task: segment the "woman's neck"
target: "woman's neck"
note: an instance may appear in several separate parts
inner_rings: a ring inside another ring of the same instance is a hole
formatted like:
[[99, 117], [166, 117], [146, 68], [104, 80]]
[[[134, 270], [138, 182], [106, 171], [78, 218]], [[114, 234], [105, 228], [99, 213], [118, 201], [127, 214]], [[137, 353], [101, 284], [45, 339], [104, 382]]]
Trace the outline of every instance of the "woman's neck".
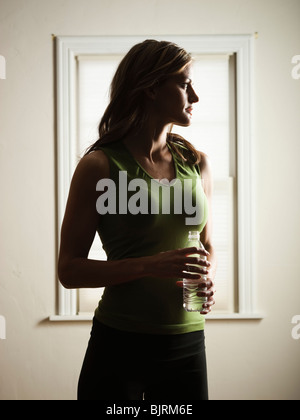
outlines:
[[145, 127], [141, 129], [138, 133], [126, 136], [123, 140], [123, 142], [135, 155], [142, 156], [147, 158], [151, 161], [156, 161], [160, 156], [166, 152], [167, 146], [167, 134], [169, 130], [169, 126], [164, 126], [160, 128], [156, 127]]

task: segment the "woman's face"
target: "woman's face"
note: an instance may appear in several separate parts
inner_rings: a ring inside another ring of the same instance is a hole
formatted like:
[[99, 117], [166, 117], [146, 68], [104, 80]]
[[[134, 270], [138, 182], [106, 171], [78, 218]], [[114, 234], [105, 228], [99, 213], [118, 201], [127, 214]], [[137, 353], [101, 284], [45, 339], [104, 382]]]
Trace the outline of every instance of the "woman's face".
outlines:
[[193, 104], [199, 101], [199, 98], [195, 92], [192, 85], [192, 64], [189, 64], [179, 73], [170, 77], [156, 88], [156, 93], [154, 99], [154, 107], [161, 122], [165, 124], [173, 124], [183, 126], [189, 126], [191, 123]]

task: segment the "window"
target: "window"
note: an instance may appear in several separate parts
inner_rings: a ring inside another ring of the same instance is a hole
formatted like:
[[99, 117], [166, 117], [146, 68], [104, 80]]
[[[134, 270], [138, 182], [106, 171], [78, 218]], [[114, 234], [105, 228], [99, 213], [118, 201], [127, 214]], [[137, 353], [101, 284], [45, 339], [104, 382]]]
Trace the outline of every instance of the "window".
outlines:
[[[217, 303], [210, 317], [255, 317], [252, 265], [251, 208], [251, 117], [250, 112], [252, 36], [166, 36], [162, 38], [178, 43], [192, 53], [195, 59], [194, 70], [194, 84], [201, 100], [195, 107], [192, 126], [186, 128], [174, 127], [173, 131], [184, 136], [198, 148], [208, 154], [212, 162], [214, 178], [214, 241], [218, 256], [218, 270], [216, 279], [218, 294]], [[79, 158], [87, 147], [97, 139], [97, 126], [107, 103], [109, 85], [113, 74], [123, 55], [135, 44], [146, 37], [58, 37], [57, 41], [58, 87], [58, 205], [59, 231], [61, 225], [71, 178]], [[66, 290], [59, 284], [59, 304], [58, 319], [90, 319], [100, 297], [101, 290]], [[89, 256], [94, 259], [105, 259], [99, 239], [96, 237]]]

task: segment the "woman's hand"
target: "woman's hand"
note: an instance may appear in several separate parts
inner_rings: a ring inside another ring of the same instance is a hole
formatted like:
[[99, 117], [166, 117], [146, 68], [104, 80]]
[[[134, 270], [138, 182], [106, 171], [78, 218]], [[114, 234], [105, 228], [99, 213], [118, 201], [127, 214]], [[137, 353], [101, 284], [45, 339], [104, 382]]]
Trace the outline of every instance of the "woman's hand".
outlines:
[[[186, 266], [186, 270], [190, 270], [194, 273], [199, 273], [205, 276], [204, 280], [200, 275], [198, 275], [199, 283], [198, 285], [199, 289], [198, 296], [207, 298], [207, 302], [203, 303], [203, 309], [200, 313], [205, 315], [211, 312], [211, 308], [215, 303], [214, 296], [216, 291], [215, 286], [213, 280], [210, 276], [209, 267], [210, 269], [211, 264], [209, 261], [200, 259], [201, 258], [196, 258], [197, 262], [193, 263], [198, 265], [197, 266], [187, 267]], [[183, 281], [178, 281], [177, 285], [182, 288], [183, 286]], [[188, 275], [189, 273], [184, 272], [184, 278], [186, 279], [190, 278]], [[210, 253], [202, 254], [206, 256]], [[192, 278], [195, 279], [195, 277]]]
[[[151, 277], [168, 278], [183, 278], [193, 280], [199, 280], [199, 289], [206, 289], [204, 290], [200, 290], [198, 294], [199, 297], [207, 297], [207, 302], [203, 304], [203, 310], [200, 314], [206, 314], [211, 311], [211, 307], [215, 304], [214, 297], [215, 291], [214, 284], [209, 271], [211, 264], [208, 260], [203, 260], [199, 257], [203, 256], [208, 257], [210, 254], [204, 249], [193, 247], [192, 248], [188, 248], [163, 252], [150, 257], [146, 257], [148, 267], [146, 270]], [[178, 281], [177, 285], [182, 288], [183, 286], [183, 281]], [[206, 280], [202, 279], [202, 276], [206, 276]]]
[[[213, 282], [208, 276], [206, 280], [200, 280], [199, 283], [199, 289], [207, 289], [205, 290], [201, 290], [196, 294], [200, 297], [205, 297], [207, 298], [207, 302], [203, 303], [203, 309], [200, 313], [204, 315], [209, 314], [207, 313], [211, 312], [212, 307], [215, 303], [214, 296], [216, 292], [214, 283]], [[183, 281], [179, 281], [178, 280], [177, 285], [182, 288], [183, 286]]]
[[205, 280], [202, 280], [199, 284], [199, 289], [204, 288], [208, 289], [204, 291], [200, 291], [198, 294], [199, 297], [207, 297], [207, 302], [203, 304], [203, 311], [201, 311], [201, 314], [207, 314], [212, 311], [212, 307], [215, 303], [214, 296], [216, 292], [214, 282], [209, 277]]
[[[208, 261], [201, 261], [200, 256], [208, 257], [209, 253], [206, 250], [194, 247], [187, 248], [163, 252], [149, 257], [144, 257], [145, 269], [147, 276], [162, 278], [182, 278], [194, 280], [201, 280], [201, 275], [208, 275], [210, 264]], [[189, 271], [189, 265], [193, 266], [192, 271]]]

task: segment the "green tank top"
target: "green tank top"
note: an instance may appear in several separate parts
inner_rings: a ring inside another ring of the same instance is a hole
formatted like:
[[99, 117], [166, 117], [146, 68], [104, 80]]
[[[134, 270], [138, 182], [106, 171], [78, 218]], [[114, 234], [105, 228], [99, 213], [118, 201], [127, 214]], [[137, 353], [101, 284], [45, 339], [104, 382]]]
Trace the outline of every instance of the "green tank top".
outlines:
[[[190, 230], [202, 231], [207, 221], [208, 211], [207, 200], [202, 187], [198, 165], [190, 165], [171, 150], [177, 177], [168, 185], [153, 179], [134, 158], [125, 145], [121, 141], [102, 148], [110, 162], [110, 180], [102, 180], [96, 189], [104, 192], [97, 201], [97, 209], [100, 214], [98, 232], [108, 259], [117, 260], [147, 256], [170, 250], [187, 247], [188, 234]], [[176, 284], [177, 279], [151, 278], [147, 277], [120, 285], [106, 287], [95, 313], [96, 319], [112, 328], [132, 332], [155, 334], [179, 334], [202, 330], [204, 329], [205, 317], [197, 313], [186, 312], [183, 307], [183, 291]]]

